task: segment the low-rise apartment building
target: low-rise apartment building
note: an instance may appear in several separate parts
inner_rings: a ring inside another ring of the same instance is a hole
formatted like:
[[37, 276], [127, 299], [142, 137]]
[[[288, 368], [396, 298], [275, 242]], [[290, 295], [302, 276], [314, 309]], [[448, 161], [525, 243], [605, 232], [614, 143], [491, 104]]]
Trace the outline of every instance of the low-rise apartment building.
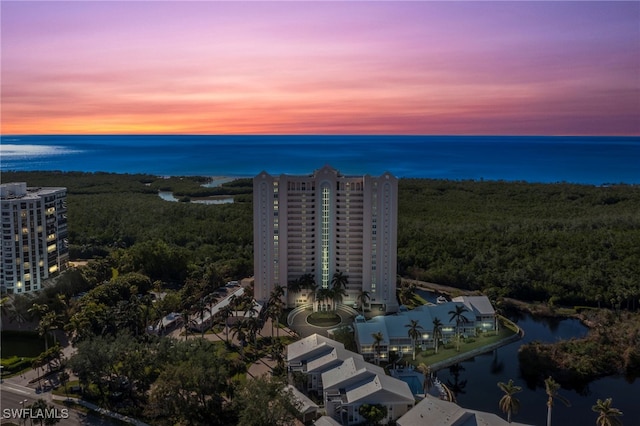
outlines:
[[383, 368], [364, 361], [363, 356], [345, 349], [343, 344], [316, 334], [291, 344], [287, 347], [287, 359], [289, 371], [307, 374], [307, 390], [314, 390], [323, 396], [324, 405], [327, 415], [343, 425], [361, 424], [365, 419], [359, 414], [359, 408], [364, 404], [379, 404], [387, 408], [387, 416], [382, 422], [394, 421], [411, 409], [415, 403], [414, 397], [407, 383], [386, 375]]
[[[486, 296], [465, 297], [459, 301], [454, 301], [436, 305], [424, 305], [411, 310], [401, 311], [393, 315], [375, 317], [367, 321], [358, 321], [354, 323], [355, 333], [355, 338], [359, 353], [369, 360], [378, 358], [382, 360], [388, 359], [390, 352], [396, 352], [401, 355], [412, 353], [414, 343], [408, 333], [412, 319], [419, 324], [419, 336], [415, 344], [423, 350], [436, 347], [436, 333], [439, 337], [438, 343], [447, 343], [454, 340], [459, 326], [459, 331], [462, 336], [476, 336], [478, 328], [486, 331], [495, 330], [495, 312]], [[464, 311], [459, 319], [452, 314], [459, 307], [464, 307]], [[374, 334], [382, 334], [382, 340], [377, 343]], [[434, 324], [437, 320], [441, 324], [436, 331]]]

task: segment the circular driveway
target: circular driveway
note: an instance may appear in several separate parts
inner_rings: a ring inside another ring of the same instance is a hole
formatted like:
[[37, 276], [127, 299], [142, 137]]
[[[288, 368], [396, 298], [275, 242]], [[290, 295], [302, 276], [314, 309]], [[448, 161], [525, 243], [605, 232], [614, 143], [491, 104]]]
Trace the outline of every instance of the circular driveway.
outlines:
[[339, 307], [336, 313], [340, 316], [341, 320], [340, 324], [335, 325], [328, 327], [323, 327], [312, 325], [307, 322], [307, 318], [312, 312], [311, 308], [297, 313], [292, 319], [289, 327], [297, 333], [300, 337], [304, 338], [316, 333], [328, 337], [327, 330], [333, 329], [345, 325], [351, 325], [353, 321], [353, 315], [343, 310]]

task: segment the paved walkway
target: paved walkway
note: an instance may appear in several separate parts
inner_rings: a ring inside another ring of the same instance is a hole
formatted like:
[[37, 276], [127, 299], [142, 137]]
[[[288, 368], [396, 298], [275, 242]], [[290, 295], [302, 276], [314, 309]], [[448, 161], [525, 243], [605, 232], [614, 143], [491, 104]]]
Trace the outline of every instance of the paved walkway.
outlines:
[[[277, 363], [269, 357], [263, 357], [249, 367], [247, 373], [248, 378], [271, 374]], [[297, 337], [297, 334], [288, 327], [283, 327], [278, 330], [274, 327], [272, 330], [272, 323], [271, 319], [267, 319], [259, 333], [258, 336], [263, 337], [281, 337], [286, 336]], [[218, 341], [226, 341], [226, 330], [222, 329], [218, 334], [209, 332], [204, 334], [205, 339], [213, 342]], [[185, 340], [184, 329], [185, 328], [181, 327], [168, 334], [168, 336], [179, 340]], [[240, 344], [230, 331], [229, 334], [229, 341], [236, 346]], [[194, 332], [196, 333], [190, 333], [188, 339], [201, 338], [202, 333]]]
[[[296, 333], [287, 327], [282, 327], [278, 330], [274, 327], [272, 328], [272, 323], [271, 319], [267, 319], [258, 334], [261, 337], [277, 337], [278, 335], [281, 337], [288, 336], [295, 337]], [[206, 340], [213, 341], [226, 341], [226, 330], [224, 327], [219, 333], [205, 332], [204, 337]], [[179, 327], [179, 328], [166, 335], [179, 340], [185, 340], [184, 327]], [[235, 345], [239, 345], [239, 341], [234, 337], [233, 333], [229, 330], [229, 341]], [[189, 331], [188, 339], [191, 339], [195, 337], [199, 338], [202, 337], [202, 333]]]
[[450, 296], [455, 294], [466, 295], [472, 295], [478, 293], [473, 291], [468, 290], [429, 282], [414, 280], [413, 279], [401, 278], [401, 282], [409, 284], [413, 283], [419, 288], [426, 290], [433, 291], [440, 293], [446, 294]]

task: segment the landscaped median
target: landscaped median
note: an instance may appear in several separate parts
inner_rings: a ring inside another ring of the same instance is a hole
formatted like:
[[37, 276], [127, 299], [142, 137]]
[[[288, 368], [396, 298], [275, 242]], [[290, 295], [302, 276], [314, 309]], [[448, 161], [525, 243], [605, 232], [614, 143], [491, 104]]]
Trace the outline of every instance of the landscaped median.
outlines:
[[449, 366], [472, 358], [478, 355], [488, 352], [517, 340], [523, 336], [523, 332], [516, 324], [504, 317], [499, 316], [501, 326], [498, 332], [487, 332], [465, 339], [461, 339], [460, 347], [460, 351], [456, 350], [455, 342], [451, 342], [438, 348], [438, 353], [436, 354], [434, 349], [417, 352], [415, 361], [412, 361], [412, 355], [408, 354], [404, 356], [403, 360], [410, 364], [418, 365], [422, 363], [430, 366], [432, 371], [436, 371]]
[[96, 405], [83, 400], [82, 399], [52, 394], [52, 398], [53, 400], [73, 409], [87, 410], [103, 417], [106, 417], [117, 420], [123, 424], [141, 426], [149, 426], [148, 424], [140, 421], [100, 407]]

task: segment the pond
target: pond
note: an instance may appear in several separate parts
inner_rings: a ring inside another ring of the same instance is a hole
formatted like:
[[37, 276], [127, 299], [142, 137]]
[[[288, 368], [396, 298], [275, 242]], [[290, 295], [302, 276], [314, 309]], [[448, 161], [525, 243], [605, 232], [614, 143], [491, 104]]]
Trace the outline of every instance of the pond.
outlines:
[[[216, 205], [233, 203], [234, 201], [233, 197], [225, 196], [214, 196], [216, 197], [196, 198], [192, 198], [189, 202], [197, 204]], [[211, 177], [209, 181], [201, 185], [202, 187], [211, 188], [219, 187], [225, 183], [227, 183], [237, 179], [236, 178], [226, 177]], [[166, 201], [176, 202], [181, 201], [174, 196], [173, 192], [169, 191], [159, 191], [158, 194], [160, 198]]]
[[[585, 335], [589, 330], [576, 319], [536, 318], [527, 313], [510, 318], [526, 332], [524, 338], [494, 351], [437, 372], [437, 377], [457, 394], [458, 403], [465, 408], [491, 412], [506, 418], [497, 405], [503, 393], [497, 386], [498, 382], [507, 382], [511, 379], [524, 390], [516, 395], [522, 404], [519, 413], [513, 416], [513, 421], [533, 425], [546, 425], [547, 399], [544, 387], [529, 387], [520, 374], [518, 350], [521, 345], [536, 340], [544, 342], [553, 342], [561, 339], [578, 338]], [[624, 415], [622, 419], [625, 424], [633, 424], [640, 416], [640, 409], [637, 396], [640, 391], [640, 380], [629, 382], [623, 377], [615, 377], [596, 379], [579, 393], [573, 390], [561, 389], [558, 393], [570, 401], [572, 407], [567, 407], [557, 400], [553, 403], [552, 420], [554, 425], [584, 425], [595, 424], [597, 414], [591, 410], [597, 399], [613, 398], [613, 406], [623, 411]]]
[[[45, 346], [44, 339], [35, 332], [25, 331], [4, 330], [0, 335], [1, 339], [1, 358], [9, 358], [13, 356], [24, 357], [36, 357], [45, 350]], [[49, 337], [48, 341], [50, 346], [54, 344], [53, 339]]]
[[[201, 204], [206, 204], [210, 205], [225, 204], [234, 203], [233, 197], [220, 197], [218, 198], [196, 199], [191, 199], [190, 203]], [[176, 202], [180, 201], [173, 195], [173, 192], [167, 191], [159, 191], [158, 194], [160, 198], [166, 201]]]

